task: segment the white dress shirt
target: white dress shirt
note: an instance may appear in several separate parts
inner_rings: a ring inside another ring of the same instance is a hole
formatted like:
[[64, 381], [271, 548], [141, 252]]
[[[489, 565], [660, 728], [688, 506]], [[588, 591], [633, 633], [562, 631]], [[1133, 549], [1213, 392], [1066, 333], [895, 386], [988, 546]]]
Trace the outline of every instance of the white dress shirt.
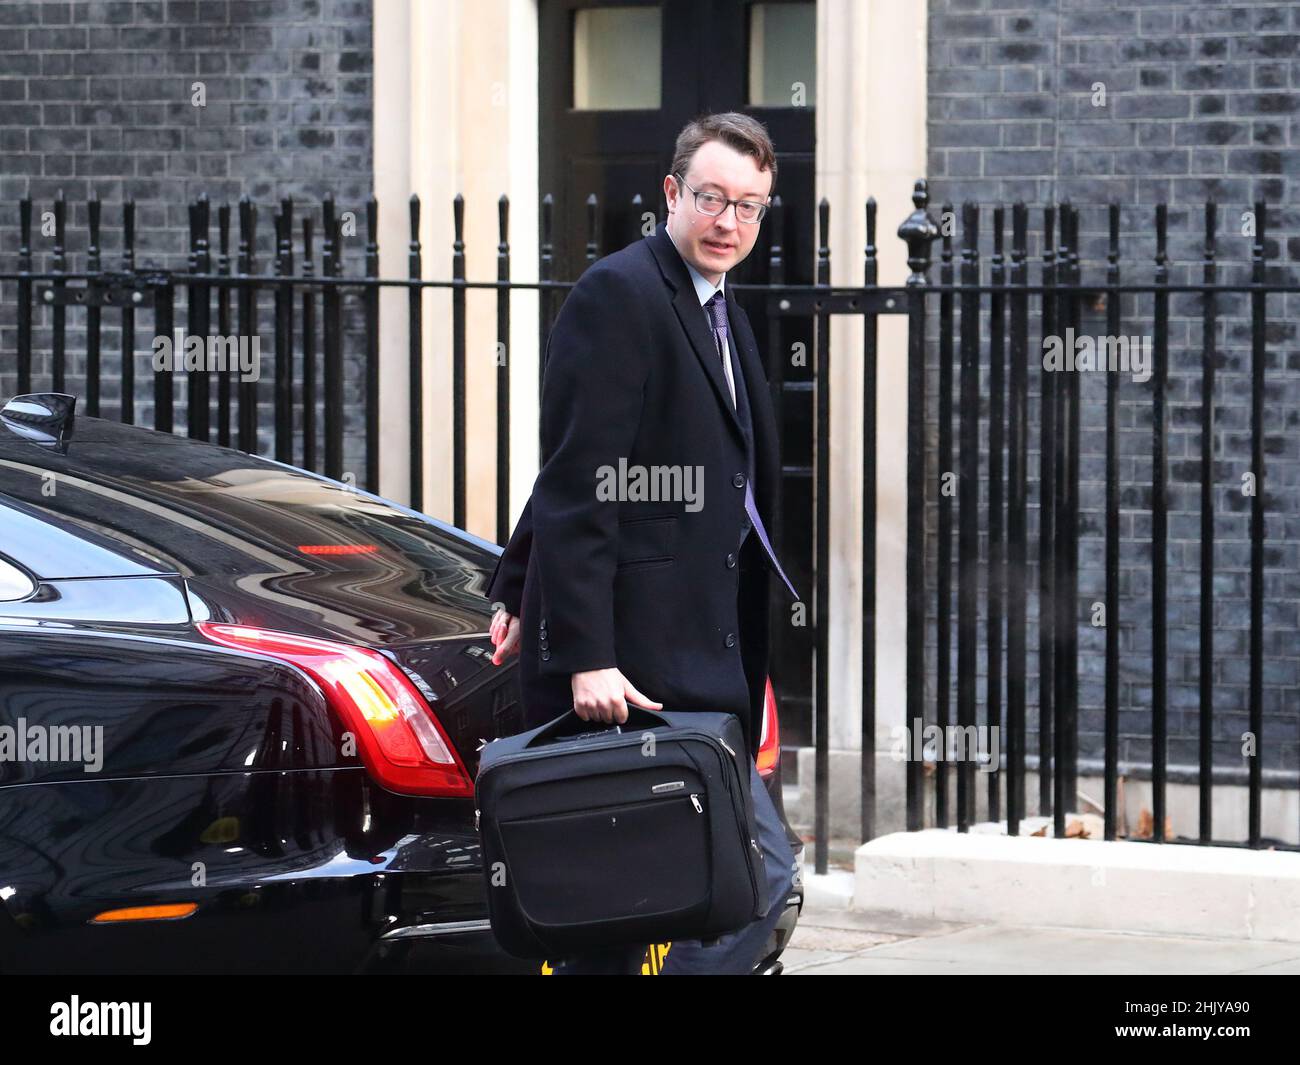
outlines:
[[[724, 271], [716, 287], [710, 282], [689, 262], [683, 258], [683, 262], [687, 267], [702, 308], [715, 293], [722, 293], [725, 301], [724, 285], [726, 275]], [[728, 352], [724, 352], [718, 348], [734, 407], [736, 406], [736, 392], [731, 359]], [[676, 247], [670, 232], [665, 230], [675, 249]], [[711, 333], [713, 328], [711, 319], [706, 312], [706, 317], [709, 317], [709, 326]]]

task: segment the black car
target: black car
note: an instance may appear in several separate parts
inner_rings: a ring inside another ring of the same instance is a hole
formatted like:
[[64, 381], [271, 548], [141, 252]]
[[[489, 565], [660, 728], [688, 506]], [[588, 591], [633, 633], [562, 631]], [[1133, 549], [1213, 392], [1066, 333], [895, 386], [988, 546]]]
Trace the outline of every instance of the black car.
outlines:
[[[12, 399], [0, 416], [0, 972], [539, 972], [539, 966], [501, 953], [490, 933], [474, 812], [473, 781], [482, 744], [522, 729], [515, 664], [492, 666], [485, 584], [500, 548], [413, 510], [313, 473], [203, 442], [73, 414], [73, 397], [39, 394]], [[782, 809], [776, 710], [770, 689], [760, 766], [778, 810]], [[775, 972], [803, 901], [798, 883], [758, 972]], [[663, 951], [649, 950], [645, 972], [655, 972]]]

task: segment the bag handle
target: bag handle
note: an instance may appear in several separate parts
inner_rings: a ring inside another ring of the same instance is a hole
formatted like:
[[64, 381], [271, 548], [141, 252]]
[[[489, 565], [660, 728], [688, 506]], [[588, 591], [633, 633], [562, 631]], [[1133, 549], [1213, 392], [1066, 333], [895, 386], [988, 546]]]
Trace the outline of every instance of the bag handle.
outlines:
[[[635, 727], [660, 727], [668, 723], [657, 712], [627, 702], [628, 718], [623, 724], [586, 721], [577, 715], [575, 710], [571, 709], [542, 727], [525, 745], [525, 749], [539, 746], [584, 732], [600, 731], [609, 732], [621, 732], [624, 725]], [[635, 724], [638, 717], [641, 725]]]

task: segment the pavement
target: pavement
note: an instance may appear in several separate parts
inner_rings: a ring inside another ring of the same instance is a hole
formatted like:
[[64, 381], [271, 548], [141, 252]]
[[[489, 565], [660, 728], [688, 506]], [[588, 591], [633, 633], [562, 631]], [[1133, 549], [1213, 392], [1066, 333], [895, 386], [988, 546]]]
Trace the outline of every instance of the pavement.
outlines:
[[[812, 873], [812, 849], [809, 845], [804, 875], [806, 902], [791, 942], [783, 954], [784, 975], [863, 974], [1257, 974], [1300, 975], [1300, 943], [1257, 941], [1052, 927], [1029, 927], [960, 923], [904, 916], [890, 911], [848, 909], [843, 903], [851, 894], [852, 868], [832, 863], [823, 877]], [[831, 848], [844, 854], [848, 848]]]

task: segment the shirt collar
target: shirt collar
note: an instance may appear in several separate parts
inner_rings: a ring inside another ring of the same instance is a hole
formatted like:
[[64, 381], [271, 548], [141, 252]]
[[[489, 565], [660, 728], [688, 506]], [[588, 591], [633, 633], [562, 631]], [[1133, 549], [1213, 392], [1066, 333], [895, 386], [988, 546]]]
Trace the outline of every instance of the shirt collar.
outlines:
[[[683, 258], [683, 262], [686, 266], [693, 282], [701, 307], [716, 293], [721, 292], [725, 300], [724, 286], [726, 274], [723, 273], [717, 287], [707, 280], [694, 266]], [[665, 224], [665, 231], [676, 250], [676, 246]]]

